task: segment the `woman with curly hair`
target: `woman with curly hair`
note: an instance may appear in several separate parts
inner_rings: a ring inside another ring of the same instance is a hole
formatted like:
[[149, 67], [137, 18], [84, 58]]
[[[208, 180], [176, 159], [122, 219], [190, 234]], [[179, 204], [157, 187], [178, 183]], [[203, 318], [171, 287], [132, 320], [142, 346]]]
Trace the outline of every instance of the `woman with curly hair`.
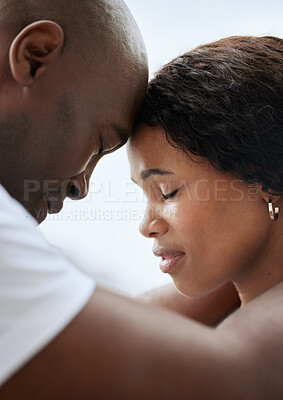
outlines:
[[202, 296], [232, 281], [239, 294], [242, 306], [279, 283], [283, 280], [283, 218], [279, 218], [283, 203], [282, 197], [283, 191], [283, 40], [273, 37], [230, 37], [210, 44], [201, 46], [175, 59], [161, 69], [150, 83], [134, 132], [128, 144], [128, 151], [133, 180], [143, 188], [148, 200], [146, 214], [140, 228], [142, 235], [154, 239], [154, 255], [161, 257], [160, 266], [162, 272], [170, 274], [178, 291], [185, 295], [195, 297]]

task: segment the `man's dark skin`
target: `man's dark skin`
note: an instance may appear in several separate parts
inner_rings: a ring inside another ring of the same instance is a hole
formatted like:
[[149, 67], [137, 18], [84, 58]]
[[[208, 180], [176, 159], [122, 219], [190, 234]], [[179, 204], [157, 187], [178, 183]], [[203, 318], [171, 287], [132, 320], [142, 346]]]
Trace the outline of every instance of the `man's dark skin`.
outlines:
[[[79, 199], [86, 195], [91, 174], [100, 157], [120, 147], [130, 134], [136, 113], [146, 90], [147, 78], [147, 63], [145, 49], [137, 27], [124, 4], [119, 1], [66, 1], [21, 0], [7, 2], [0, 0], [0, 49], [1, 60], [0, 85], [0, 182], [40, 223], [48, 213], [59, 211], [66, 196]], [[30, 399], [157, 399], [278, 399], [282, 399], [282, 330], [283, 314], [281, 301], [283, 288], [281, 284], [264, 294], [230, 317], [216, 329], [208, 326], [215, 326], [239, 304], [232, 284], [228, 284], [200, 299], [189, 300], [169, 288], [146, 295], [138, 302], [97, 288], [86, 306], [61, 334], [24, 366], [0, 388], [1, 400]], [[142, 303], [144, 302], [165, 306], [184, 315]]]

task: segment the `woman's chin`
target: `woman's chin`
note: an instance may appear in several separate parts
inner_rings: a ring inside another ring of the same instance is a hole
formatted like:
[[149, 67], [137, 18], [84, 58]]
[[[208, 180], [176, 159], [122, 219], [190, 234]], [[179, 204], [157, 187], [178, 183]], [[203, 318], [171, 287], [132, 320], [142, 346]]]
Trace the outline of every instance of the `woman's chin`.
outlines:
[[176, 289], [179, 293], [187, 297], [198, 298], [196, 297], [201, 297], [210, 293], [215, 290], [219, 286], [211, 286], [211, 287], [199, 285], [193, 285], [192, 283], [188, 284], [188, 283], [184, 281], [179, 282], [181, 281], [176, 282], [173, 278], [173, 282]]

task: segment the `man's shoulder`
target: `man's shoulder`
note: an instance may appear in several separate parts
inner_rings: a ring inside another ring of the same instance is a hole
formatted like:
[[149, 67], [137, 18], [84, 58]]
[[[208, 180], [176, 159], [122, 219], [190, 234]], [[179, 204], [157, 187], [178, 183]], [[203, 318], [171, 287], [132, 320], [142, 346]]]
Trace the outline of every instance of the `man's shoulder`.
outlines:
[[16, 221], [18, 225], [23, 223], [33, 227], [36, 226], [36, 222], [34, 219], [21, 204], [12, 197], [10, 195], [4, 187], [0, 183], [0, 226], [14, 224]]
[[31, 217], [27, 217], [27, 212], [6, 192], [4, 188], [0, 186], [0, 341], [0, 352], [1, 356], [0, 375], [0, 385], [13, 373], [58, 334], [80, 311], [92, 295], [94, 288], [94, 281], [75, 268], [64, 256], [59, 250], [49, 244], [35, 227], [35, 222]]

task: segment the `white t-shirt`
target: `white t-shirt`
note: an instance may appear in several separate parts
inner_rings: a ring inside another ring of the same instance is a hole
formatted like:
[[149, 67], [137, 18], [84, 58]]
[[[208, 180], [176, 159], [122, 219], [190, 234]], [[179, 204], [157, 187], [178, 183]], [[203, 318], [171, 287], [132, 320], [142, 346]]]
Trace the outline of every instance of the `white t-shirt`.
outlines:
[[9, 196], [5, 189], [0, 184], [0, 386], [14, 373], [52, 340], [80, 311], [92, 295], [95, 285], [94, 281], [82, 273], [63, 256], [58, 249], [48, 244], [36, 227], [36, 222], [30, 217], [22, 206]]

